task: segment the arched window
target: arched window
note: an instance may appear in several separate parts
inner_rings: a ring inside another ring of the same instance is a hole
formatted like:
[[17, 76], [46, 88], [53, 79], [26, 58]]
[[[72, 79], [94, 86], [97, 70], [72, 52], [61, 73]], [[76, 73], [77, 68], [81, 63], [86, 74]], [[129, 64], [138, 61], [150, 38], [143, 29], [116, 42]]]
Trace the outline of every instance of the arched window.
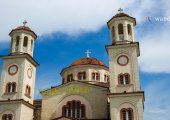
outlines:
[[115, 39], [115, 30], [113, 25], [112, 30], [112, 37], [114, 41]]
[[97, 72], [93, 72], [92, 75], [92, 80], [100, 80], [100, 74]]
[[104, 82], [109, 82], [110, 78], [109, 79], [109, 75], [105, 74], [104, 77]]
[[16, 90], [16, 83], [14, 83], [16, 82], [12, 83], [12, 92], [15, 92]]
[[25, 91], [25, 95], [29, 97], [30, 97], [31, 93], [31, 87], [28, 85], [27, 84]]
[[73, 100], [73, 101], [66, 102], [68, 103], [62, 107], [62, 115], [66, 117], [72, 118], [76, 119], [75, 118], [81, 119], [79, 118], [85, 118], [86, 114], [86, 111], [85, 106], [83, 103], [82, 105], [80, 101]]
[[9, 93], [16, 92], [16, 83], [15, 82], [11, 83], [9, 83], [11, 82], [7, 83], [6, 88], [6, 93]]
[[130, 84], [130, 75], [127, 73], [123, 74], [119, 74], [118, 77], [118, 83], [121, 85], [125, 85]]
[[128, 109], [124, 108], [122, 109], [121, 109], [120, 113], [120, 117], [121, 119], [119, 120], [134, 120], [133, 111], [133, 109], [129, 108]]
[[85, 80], [86, 78], [86, 72], [79, 72], [78, 75], [78, 79], [81, 80]]
[[67, 82], [69, 82], [73, 80], [73, 74], [69, 74], [68, 76], [67, 74]]
[[27, 47], [28, 43], [28, 37], [26, 35], [24, 38], [23, 46], [26, 47]]
[[33, 40], [31, 40], [31, 52], [33, 49]]
[[130, 24], [127, 25], [128, 31], [128, 35], [132, 35], [132, 29]]
[[2, 116], [2, 120], [12, 120], [13, 119], [13, 115], [11, 114], [5, 114], [3, 115]]
[[123, 24], [119, 24], [118, 27], [118, 33], [120, 34], [124, 34], [123, 28]]
[[20, 36], [17, 36], [16, 39], [16, 46], [20, 45], [19, 44]]

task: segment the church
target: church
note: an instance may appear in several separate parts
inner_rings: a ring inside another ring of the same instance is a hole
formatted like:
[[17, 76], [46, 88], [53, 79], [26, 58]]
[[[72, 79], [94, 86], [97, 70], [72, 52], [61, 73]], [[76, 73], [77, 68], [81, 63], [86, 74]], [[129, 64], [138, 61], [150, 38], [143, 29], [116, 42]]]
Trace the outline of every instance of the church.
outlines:
[[22, 26], [20, 26], [14, 29], [9, 33], [11, 40], [10, 53], [7, 55], [1, 56], [3, 63], [0, 84], [0, 120], [143, 120], [144, 118], [143, 114], [144, 110], [144, 91], [141, 90], [137, 59], [140, 55], [139, 42], [135, 41], [134, 29], [136, 25], [136, 19], [125, 13], [120, 9], [118, 13], [111, 18], [107, 23], [110, 33], [110, 44], [105, 46], [109, 59], [109, 66], [107, 66], [101, 61], [96, 58], [90, 57], [90, 51], [86, 51], [88, 57], [77, 59], [61, 70], [60, 74], [62, 79], [62, 83], [63, 84], [39, 91], [43, 98], [40, 100], [34, 100], [36, 72], [36, 67], [39, 66], [38, 62], [33, 58], [34, 46], [37, 37], [36, 33], [27, 26], [25, 21]]

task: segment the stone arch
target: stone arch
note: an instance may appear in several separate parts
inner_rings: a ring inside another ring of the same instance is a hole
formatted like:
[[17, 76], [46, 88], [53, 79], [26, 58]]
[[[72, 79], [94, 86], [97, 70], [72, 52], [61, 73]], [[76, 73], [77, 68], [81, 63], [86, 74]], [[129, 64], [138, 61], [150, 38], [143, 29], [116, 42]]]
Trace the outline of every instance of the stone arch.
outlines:
[[132, 109], [133, 110], [133, 114], [134, 120], [136, 120], [137, 115], [136, 117], [137, 113], [137, 108], [133, 102], [129, 101], [123, 101], [119, 104], [118, 109], [119, 116], [118, 114], [118, 116], [119, 120], [121, 120], [120, 115], [122, 114], [120, 113], [122, 109]]
[[67, 104], [68, 101], [76, 100], [77, 101], [81, 101], [81, 103], [85, 105], [86, 109], [86, 116], [89, 116], [87, 117], [92, 118], [92, 114], [93, 116], [92, 111], [93, 113], [92, 108], [90, 104], [87, 99], [83, 96], [76, 94], [72, 95], [68, 95], [61, 97], [59, 102], [57, 104], [56, 108], [57, 108], [51, 119], [57, 118], [62, 116], [62, 110], [63, 106]]

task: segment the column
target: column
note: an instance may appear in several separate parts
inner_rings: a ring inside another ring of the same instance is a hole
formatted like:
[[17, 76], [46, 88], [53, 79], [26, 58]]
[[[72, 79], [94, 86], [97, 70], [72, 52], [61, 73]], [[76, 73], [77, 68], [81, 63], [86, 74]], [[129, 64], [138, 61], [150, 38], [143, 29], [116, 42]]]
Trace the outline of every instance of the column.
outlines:
[[125, 21], [123, 24], [124, 36], [124, 40], [128, 40], [128, 36], [127, 23]]
[[24, 37], [23, 34], [21, 34], [19, 42], [19, 52], [23, 52], [23, 41]]
[[116, 22], [115, 29], [115, 33], [116, 41], [119, 41], [119, 37], [118, 30], [118, 24]]
[[132, 22], [131, 24], [132, 36], [132, 40], [134, 43], [135, 39], [134, 30], [134, 26]]

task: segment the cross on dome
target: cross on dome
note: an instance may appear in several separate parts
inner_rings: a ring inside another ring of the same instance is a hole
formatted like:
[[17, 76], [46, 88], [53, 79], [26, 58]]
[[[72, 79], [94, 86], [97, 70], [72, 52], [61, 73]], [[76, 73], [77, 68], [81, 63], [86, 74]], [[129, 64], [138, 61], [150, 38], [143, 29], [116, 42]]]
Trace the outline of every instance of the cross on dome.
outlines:
[[28, 23], [27, 22], [25, 19], [23, 22], [23, 26], [24, 26]]
[[118, 10], [119, 13], [122, 13], [123, 11], [122, 7], [121, 9], [120, 7]]
[[88, 58], [89, 58], [91, 53], [88, 49], [85, 53], [87, 57]]

